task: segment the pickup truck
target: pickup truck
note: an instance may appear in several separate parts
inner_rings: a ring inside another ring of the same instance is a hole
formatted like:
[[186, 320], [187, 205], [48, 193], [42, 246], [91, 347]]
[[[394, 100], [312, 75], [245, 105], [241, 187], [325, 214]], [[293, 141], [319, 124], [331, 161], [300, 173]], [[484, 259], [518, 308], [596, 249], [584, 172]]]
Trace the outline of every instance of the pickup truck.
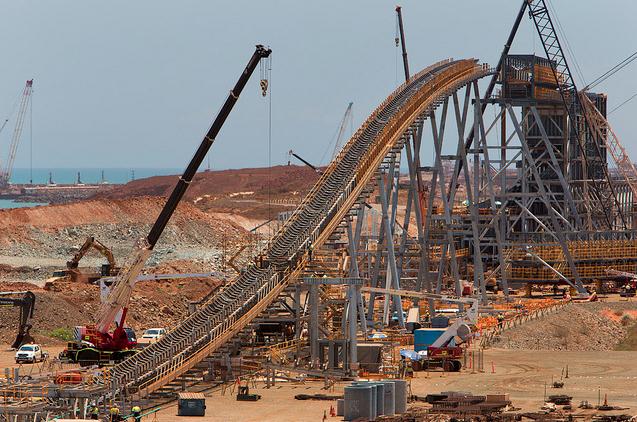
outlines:
[[138, 339], [137, 343], [139, 348], [145, 347], [155, 342], [165, 335], [167, 329], [161, 328], [152, 328], [145, 330], [143, 334], [140, 339]]
[[17, 351], [15, 356], [15, 360], [17, 364], [26, 363], [35, 363], [43, 361], [48, 357], [48, 353], [43, 351], [40, 345], [36, 344], [23, 344]]

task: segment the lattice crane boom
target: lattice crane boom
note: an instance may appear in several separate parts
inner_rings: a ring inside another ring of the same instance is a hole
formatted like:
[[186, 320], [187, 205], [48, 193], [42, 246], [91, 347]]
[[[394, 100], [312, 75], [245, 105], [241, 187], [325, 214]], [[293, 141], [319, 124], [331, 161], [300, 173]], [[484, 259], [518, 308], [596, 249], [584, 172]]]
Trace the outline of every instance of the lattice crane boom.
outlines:
[[9, 147], [9, 152], [6, 164], [4, 168], [0, 168], [0, 186], [9, 184], [12, 173], [18, 146], [21, 136], [25, 119], [30, 102], [32, 93], [33, 79], [26, 81], [25, 87], [23, 91], [21, 100], [17, 116], [16, 123], [11, 139]]
[[[577, 122], [577, 112], [581, 106], [578, 95], [576, 85], [554, 26], [545, 0], [523, 0], [528, 3], [529, 14], [533, 21], [547, 57], [552, 64], [552, 70], [568, 115], [573, 136], [576, 138], [585, 168], [590, 168], [589, 158], [586, 152], [586, 148], [583, 137], [587, 132], [580, 133]], [[614, 203], [621, 219], [625, 223], [607, 167], [603, 165], [601, 167]], [[604, 200], [599, 184], [593, 180], [591, 186], [599, 200]], [[611, 225], [612, 218], [608, 207], [602, 207], [608, 224]], [[599, 158], [603, 156], [598, 143], [593, 142], [596, 154]], [[582, 174], [583, 178], [588, 181], [588, 174]], [[591, 201], [587, 200], [588, 206], [591, 207]], [[586, 113], [584, 113], [585, 121], [587, 118]], [[587, 120], [585, 125], [589, 126]]]
[[344, 133], [348, 123], [351, 119], [352, 113], [353, 102], [350, 102], [347, 107], [340, 124], [338, 134], [335, 143], [332, 158], [333, 160], [337, 156], [340, 149], [340, 143], [342, 142]]
[[637, 198], [637, 168], [631, 160], [616, 134], [605, 117], [600, 112], [584, 91], [579, 93], [580, 102], [587, 117], [590, 127], [592, 133], [605, 142], [607, 149], [616, 165], [619, 172], [631, 189], [633, 193], [633, 198]]

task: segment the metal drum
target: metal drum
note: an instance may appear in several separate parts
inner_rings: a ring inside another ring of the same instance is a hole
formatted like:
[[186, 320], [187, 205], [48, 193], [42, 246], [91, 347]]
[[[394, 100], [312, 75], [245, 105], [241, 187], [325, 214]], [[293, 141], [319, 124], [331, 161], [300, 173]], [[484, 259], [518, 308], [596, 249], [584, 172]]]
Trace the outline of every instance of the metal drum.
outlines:
[[375, 391], [376, 395], [375, 399], [376, 409], [376, 417], [381, 416], [385, 414], [384, 407], [384, 394], [385, 388], [384, 383], [380, 382], [371, 382], [376, 386]]
[[371, 400], [372, 414], [370, 420], [375, 420], [377, 417], [383, 415], [378, 413], [379, 411], [378, 402], [380, 401], [381, 405], [383, 402], [382, 391], [380, 394], [378, 390], [384, 388], [382, 383], [367, 381], [355, 381], [350, 385], [365, 386], [370, 386], [372, 389], [371, 396]]
[[373, 420], [374, 412], [372, 410], [372, 401], [371, 397], [373, 390], [371, 385], [351, 385], [344, 388], [344, 420], [351, 421], [358, 419]]
[[395, 414], [395, 385], [393, 381], [387, 380], [382, 382], [384, 386], [384, 415], [391, 416]]
[[395, 413], [400, 414], [405, 413], [407, 406], [407, 381], [403, 380], [393, 380], [395, 392]]

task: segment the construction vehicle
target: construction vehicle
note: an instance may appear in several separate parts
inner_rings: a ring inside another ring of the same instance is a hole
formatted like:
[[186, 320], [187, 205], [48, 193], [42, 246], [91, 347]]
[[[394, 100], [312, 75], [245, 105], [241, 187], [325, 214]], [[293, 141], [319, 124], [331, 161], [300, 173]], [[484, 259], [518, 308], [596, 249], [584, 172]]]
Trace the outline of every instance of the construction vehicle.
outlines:
[[460, 359], [463, 354], [463, 350], [461, 346], [451, 344], [453, 340], [458, 337], [464, 342], [471, 338], [472, 334], [471, 326], [475, 326], [478, 319], [478, 300], [471, 298], [459, 298], [448, 296], [442, 296], [436, 300], [454, 303], [469, 304], [471, 305], [465, 314], [459, 314], [456, 319], [434, 343], [427, 347], [426, 353], [419, 353], [419, 359], [412, 361], [412, 367], [414, 371], [436, 369], [441, 369], [446, 372], [458, 372], [462, 367], [462, 363]]
[[[53, 275], [69, 276], [71, 280], [75, 282], [82, 281], [86, 281], [92, 283], [104, 276], [115, 276], [119, 270], [116, 264], [112, 251], [106, 246], [92, 236], [87, 238], [76, 254], [66, 264], [67, 269], [60, 274], [56, 273]], [[79, 270], [79, 263], [81, 260], [91, 248], [95, 249], [107, 259], [108, 264], [103, 264], [99, 273], [87, 273]]]
[[635, 297], [637, 294], [637, 274], [629, 272], [624, 271], [620, 271], [609, 268], [610, 269], [606, 269], [606, 273], [619, 279], [621, 284], [619, 289], [619, 293], [620, 297], [626, 297], [624, 298]]
[[49, 354], [45, 352], [39, 344], [28, 343], [21, 346], [16, 353], [15, 357], [15, 361], [17, 364], [28, 363], [33, 363], [42, 362], [46, 360]]
[[472, 334], [471, 326], [475, 326], [478, 320], [479, 300], [468, 297], [461, 297], [403, 290], [363, 287], [362, 291], [404, 296], [450, 303], [456, 303], [462, 305], [469, 305], [468, 309], [459, 313], [455, 321], [423, 352], [416, 352], [412, 350], [401, 350], [401, 355], [410, 359], [413, 370], [417, 371], [435, 369], [441, 369], [446, 372], [455, 372], [460, 370], [462, 366], [460, 359], [463, 354], [462, 347], [452, 345], [452, 341], [457, 337], [464, 341], [468, 340]]
[[[21, 291], [17, 292], [0, 292], [0, 306], [5, 307], [20, 307], [20, 313], [18, 331], [15, 341], [11, 344], [11, 349], [17, 349], [24, 344], [31, 343], [35, 341], [29, 332], [32, 327], [29, 321], [33, 318], [35, 306], [36, 298], [35, 294], [30, 291]], [[23, 297], [13, 297], [20, 295]]]
[[[252, 74], [263, 58], [269, 57], [271, 50], [261, 45], [257, 45], [255, 51], [226, 100], [172, 192], [147, 236], [138, 241], [129, 266], [119, 272], [99, 310], [96, 325], [84, 327], [81, 339], [69, 343], [67, 347], [60, 355], [61, 361], [76, 362], [82, 365], [97, 365], [102, 366], [119, 362], [136, 353], [136, 340], [132, 340], [124, 326], [129, 302], [133, 289], [146, 262], [194, 177], [196, 173]], [[110, 332], [110, 326], [115, 325], [114, 331]]]
[[632, 284], [627, 283], [623, 286], [622, 286], [619, 293], [620, 297], [624, 297], [627, 298], [631, 297], [635, 297], [637, 293], [637, 289], [635, 287], [634, 283]]

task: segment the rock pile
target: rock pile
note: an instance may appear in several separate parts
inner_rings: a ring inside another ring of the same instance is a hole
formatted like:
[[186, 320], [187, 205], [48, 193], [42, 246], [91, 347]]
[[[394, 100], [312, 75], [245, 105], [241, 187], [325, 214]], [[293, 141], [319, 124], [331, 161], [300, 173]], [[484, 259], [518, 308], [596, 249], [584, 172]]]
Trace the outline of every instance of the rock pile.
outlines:
[[494, 343], [493, 346], [511, 349], [544, 350], [601, 351], [614, 349], [627, 333], [627, 327], [615, 318], [609, 318], [608, 311], [615, 313], [637, 309], [637, 303], [627, 302], [599, 302], [595, 303], [574, 303], [556, 312], [539, 319], [528, 322], [520, 326], [504, 331]]

